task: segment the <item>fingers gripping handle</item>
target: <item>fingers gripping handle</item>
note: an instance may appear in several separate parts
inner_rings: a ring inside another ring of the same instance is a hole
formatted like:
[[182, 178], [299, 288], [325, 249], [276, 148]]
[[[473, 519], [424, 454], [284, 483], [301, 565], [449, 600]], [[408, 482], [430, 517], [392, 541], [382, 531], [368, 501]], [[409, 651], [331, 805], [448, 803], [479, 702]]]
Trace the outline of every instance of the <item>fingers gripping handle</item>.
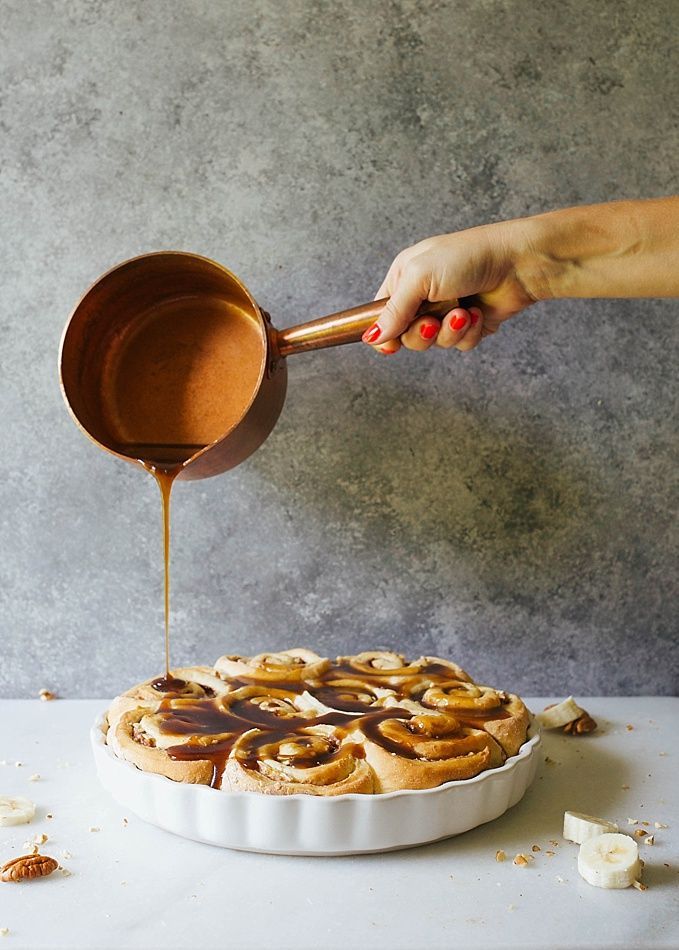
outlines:
[[[359, 342], [363, 334], [379, 317], [389, 298], [384, 298], [276, 332], [275, 342], [278, 355], [285, 357], [297, 353], [352, 343]], [[415, 317], [430, 315], [441, 318], [452, 309], [458, 305], [457, 300], [438, 302], [423, 301]]]

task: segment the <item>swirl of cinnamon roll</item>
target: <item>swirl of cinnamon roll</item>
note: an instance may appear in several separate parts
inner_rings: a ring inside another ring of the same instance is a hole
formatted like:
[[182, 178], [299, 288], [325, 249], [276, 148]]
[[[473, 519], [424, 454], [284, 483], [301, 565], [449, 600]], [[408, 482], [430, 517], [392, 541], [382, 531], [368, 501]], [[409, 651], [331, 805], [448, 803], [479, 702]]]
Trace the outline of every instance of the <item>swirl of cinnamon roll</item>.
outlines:
[[423, 705], [433, 708], [439, 708], [454, 714], [463, 710], [481, 711], [495, 709], [501, 706], [500, 694], [494, 688], [454, 680], [430, 686], [427, 680], [415, 685], [411, 692], [411, 696], [417, 696]]
[[[382, 715], [375, 714], [360, 721], [359, 726], [365, 737], [366, 758], [376, 774], [376, 790], [382, 792], [404, 789], [421, 789], [435, 787], [449, 781], [470, 778], [489, 768], [498, 767], [504, 760], [504, 754], [496, 742], [484, 731], [463, 725], [453, 716], [424, 709], [421, 713], [400, 708], [386, 709]], [[415, 708], [418, 704], [405, 700]]]
[[238, 688], [221, 699], [222, 708], [228, 709], [231, 713], [244, 721], [244, 731], [252, 726], [277, 730], [286, 727], [287, 723], [291, 729], [298, 725], [304, 725], [307, 720], [316, 718], [317, 712], [313, 707], [301, 703], [301, 695], [295, 691], [278, 688], [263, 683]]
[[353, 656], [338, 657], [331, 670], [339, 675], [367, 677], [371, 683], [378, 682], [386, 686], [397, 686], [422, 676], [428, 676], [434, 682], [443, 677], [447, 679], [455, 678], [466, 681], [470, 680], [469, 675], [456, 664], [439, 658], [424, 656], [408, 663], [402, 654], [385, 651], [367, 651]]
[[502, 747], [508, 756], [515, 755], [525, 740], [529, 721], [529, 712], [519, 697], [485, 686], [462, 683], [456, 681], [422, 688], [415, 687], [411, 694], [417, 696], [423, 706], [438, 709], [454, 715], [468, 725], [474, 725], [488, 732]]
[[238, 678], [262, 682], [271, 682], [290, 683], [318, 677], [329, 667], [330, 661], [317, 655], [313, 651], [301, 648], [296, 648], [275, 653], [265, 653], [250, 657], [243, 657], [235, 655], [224, 655], [215, 662], [215, 669], [219, 675], [225, 678]]
[[258, 791], [265, 794], [282, 795], [302, 793], [317, 796], [333, 796], [352, 793], [371, 794], [374, 790], [374, 774], [365, 760], [362, 747], [343, 740], [342, 734], [330, 725], [319, 724], [291, 732], [274, 732], [256, 729], [246, 732], [236, 743], [224, 771], [222, 787], [234, 791]]
[[320, 715], [331, 712], [337, 712], [353, 715], [367, 713], [387, 697], [396, 695], [393, 690], [383, 687], [372, 685], [360, 679], [345, 678], [331, 679], [324, 678], [323, 682], [307, 684], [307, 688], [297, 699], [297, 704], [300, 708], [313, 710]]

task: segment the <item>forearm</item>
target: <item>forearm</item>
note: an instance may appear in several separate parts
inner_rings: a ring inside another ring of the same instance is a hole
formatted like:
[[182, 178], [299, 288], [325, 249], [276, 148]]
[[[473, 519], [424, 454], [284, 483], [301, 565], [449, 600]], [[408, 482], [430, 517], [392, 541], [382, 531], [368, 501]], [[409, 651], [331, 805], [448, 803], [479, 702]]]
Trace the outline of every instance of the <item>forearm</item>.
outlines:
[[516, 275], [533, 299], [575, 297], [679, 297], [679, 196], [641, 201], [625, 201], [565, 209], [514, 222], [518, 245]]

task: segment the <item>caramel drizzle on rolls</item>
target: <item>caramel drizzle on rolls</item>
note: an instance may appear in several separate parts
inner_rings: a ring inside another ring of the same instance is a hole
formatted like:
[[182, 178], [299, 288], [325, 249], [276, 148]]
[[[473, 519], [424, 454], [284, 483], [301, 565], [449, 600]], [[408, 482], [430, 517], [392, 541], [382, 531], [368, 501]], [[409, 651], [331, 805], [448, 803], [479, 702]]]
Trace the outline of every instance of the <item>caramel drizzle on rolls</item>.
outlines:
[[400, 654], [374, 652], [339, 658], [333, 663], [309, 651], [295, 650], [249, 658], [223, 656], [218, 662], [222, 692], [213, 696], [185, 694], [179, 682], [162, 684], [177, 691], [151, 704], [147, 698], [150, 691], [157, 695], [155, 682], [128, 692], [139, 697], [136, 709], [108, 734], [114, 751], [146, 770], [160, 772], [171, 778], [231, 789], [258, 790], [270, 794], [308, 793], [321, 795], [431, 787], [498, 766], [524, 742], [529, 716], [520, 698], [475, 683], [454, 663], [427, 656], [408, 663]]

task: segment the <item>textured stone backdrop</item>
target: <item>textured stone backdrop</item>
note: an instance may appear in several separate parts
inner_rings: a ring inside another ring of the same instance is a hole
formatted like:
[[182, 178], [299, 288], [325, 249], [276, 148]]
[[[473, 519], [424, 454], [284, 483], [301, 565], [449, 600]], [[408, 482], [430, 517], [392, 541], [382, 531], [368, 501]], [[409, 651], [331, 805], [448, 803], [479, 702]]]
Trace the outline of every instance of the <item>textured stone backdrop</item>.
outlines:
[[[399, 248], [434, 233], [573, 203], [665, 194], [677, 189], [679, 130], [676, 38], [679, 21], [675, 0], [455, 0], [353, 0], [349, 2], [255, 0], [0, 0], [1, 235], [0, 695], [32, 696], [45, 685], [65, 696], [107, 695], [162, 669], [162, 613], [159, 503], [152, 479], [96, 449], [73, 426], [60, 400], [56, 368], [58, 340], [71, 305], [90, 281], [120, 259], [154, 248], [188, 249], [211, 256], [237, 271], [281, 326], [370, 299]], [[473, 353], [403, 354], [389, 361], [357, 346], [291, 359], [289, 397], [281, 422], [264, 448], [232, 474], [176, 488], [173, 566], [173, 653], [176, 664], [210, 661], [221, 653], [308, 644], [330, 654], [380, 645], [453, 656], [479, 676], [525, 692], [674, 693], [678, 680], [675, 487], [677, 302], [581, 302], [541, 304]]]

